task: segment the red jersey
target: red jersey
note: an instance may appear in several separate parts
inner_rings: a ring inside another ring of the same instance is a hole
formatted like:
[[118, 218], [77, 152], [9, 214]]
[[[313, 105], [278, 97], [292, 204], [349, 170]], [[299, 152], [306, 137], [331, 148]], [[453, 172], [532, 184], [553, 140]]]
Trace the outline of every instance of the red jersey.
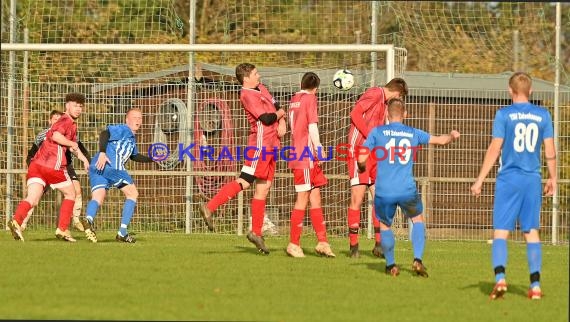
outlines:
[[374, 127], [385, 124], [386, 108], [386, 101], [384, 89], [380, 87], [372, 87], [365, 91], [358, 101], [356, 102], [355, 106], [351, 112], [351, 125], [349, 131], [348, 138], [350, 146], [350, 150], [351, 156], [354, 151], [355, 146], [363, 145], [364, 142], [368, 134]]
[[57, 170], [61, 170], [65, 168], [67, 164], [65, 154], [68, 148], [69, 147], [60, 145], [53, 141], [53, 133], [57, 131], [63, 135], [68, 139], [75, 142], [77, 141], [77, 126], [73, 119], [67, 114], [63, 114], [57, 122], [51, 126], [46, 135], [45, 141], [41, 145], [31, 162], [35, 163], [42, 166]]
[[291, 141], [295, 154], [295, 158], [290, 154], [291, 161], [287, 161], [290, 169], [308, 169], [313, 167], [313, 162], [306, 152], [307, 149], [310, 150], [312, 156], [317, 155], [316, 147], [309, 134], [309, 124], [314, 123], [318, 123], [317, 108], [317, 96], [302, 90], [293, 96], [290, 103], [288, 112], [291, 131]]
[[240, 93], [240, 100], [245, 110], [248, 121], [250, 125], [250, 133], [248, 139], [248, 146], [254, 146], [261, 150], [262, 146], [268, 151], [272, 151], [275, 147], [279, 147], [280, 140], [277, 134], [278, 122], [276, 122], [270, 125], [264, 125], [259, 119], [260, 116], [266, 113], [275, 113], [276, 109], [274, 105], [274, 99], [265, 86], [259, 84], [257, 89], [243, 88]]

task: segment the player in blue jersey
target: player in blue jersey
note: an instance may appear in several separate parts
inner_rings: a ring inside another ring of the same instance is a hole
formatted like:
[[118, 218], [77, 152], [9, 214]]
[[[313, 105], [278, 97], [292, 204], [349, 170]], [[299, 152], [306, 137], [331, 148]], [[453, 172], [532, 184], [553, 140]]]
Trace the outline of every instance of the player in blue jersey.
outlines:
[[377, 166], [374, 203], [376, 215], [380, 223], [381, 245], [386, 261], [386, 273], [393, 276], [399, 275], [399, 268], [396, 264], [394, 254], [395, 238], [390, 228], [398, 205], [407, 217], [413, 222], [412, 239], [414, 259], [412, 265], [412, 269], [416, 274], [425, 277], [429, 276], [422, 261], [425, 244], [425, 231], [422, 202], [418, 192], [412, 170], [414, 162], [421, 145], [429, 144], [446, 145], [459, 138], [460, 133], [455, 130], [446, 135], [433, 136], [423, 131], [403, 124], [403, 120], [407, 115], [405, 104], [400, 98], [394, 98], [389, 101], [387, 109], [389, 124], [376, 127], [370, 132], [363, 146], [359, 148], [357, 165], [360, 172], [364, 172], [366, 168], [366, 162], [369, 157], [375, 158]]
[[89, 175], [92, 198], [87, 205], [86, 216], [83, 222], [87, 239], [96, 244], [97, 238], [93, 226], [95, 217], [106, 196], [107, 190], [113, 187], [121, 190], [124, 194], [126, 199], [123, 207], [120, 227], [115, 239], [120, 242], [135, 243], [136, 241], [132, 236], [128, 234], [127, 229], [135, 210], [138, 192], [133, 180], [125, 168], [125, 164], [128, 159], [138, 162], [152, 162], [152, 159], [139, 153], [136, 144], [135, 133], [140, 127], [142, 123], [142, 114], [139, 109], [133, 108], [127, 112], [125, 124], [110, 125], [100, 133], [99, 142], [99, 151], [92, 160], [89, 170]]
[[509, 80], [509, 93], [512, 99], [512, 104], [497, 111], [494, 119], [492, 139], [483, 161], [479, 175], [470, 190], [476, 197], [480, 195], [483, 182], [500, 155], [500, 166], [496, 179], [493, 219], [494, 236], [492, 247], [492, 263], [495, 274], [495, 286], [490, 296], [493, 299], [501, 298], [507, 290], [505, 271], [507, 259], [507, 239], [510, 231], [514, 230], [517, 219], [527, 241], [527, 255], [530, 274], [530, 285], [528, 295], [530, 299], [540, 299], [542, 295], [540, 284], [540, 276], [542, 257], [541, 245], [538, 231], [540, 223], [540, 212], [542, 201], [541, 191], [540, 154], [543, 141], [549, 177], [544, 188], [545, 195], [552, 196], [556, 190], [557, 179], [556, 174], [556, 152], [553, 137], [553, 126], [550, 113], [545, 109], [529, 102], [532, 83], [531, 77], [522, 71], [513, 74]]

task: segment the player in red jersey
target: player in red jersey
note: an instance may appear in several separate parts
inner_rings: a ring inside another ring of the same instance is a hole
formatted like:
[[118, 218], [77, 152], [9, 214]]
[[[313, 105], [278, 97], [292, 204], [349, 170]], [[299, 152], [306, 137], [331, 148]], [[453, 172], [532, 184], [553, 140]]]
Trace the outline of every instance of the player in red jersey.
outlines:
[[27, 174], [27, 197], [19, 203], [13, 216], [8, 224], [14, 239], [24, 241], [20, 225], [21, 225], [29, 210], [37, 205], [42, 197], [45, 186], [49, 184], [53, 188], [61, 191], [64, 198], [60, 207], [59, 222], [56, 231], [56, 238], [71, 242], [75, 242], [68, 229], [71, 220], [75, 199], [75, 190], [66, 168], [67, 161], [65, 155], [68, 149], [78, 157], [84, 164], [85, 170], [89, 167], [88, 161], [79, 149], [76, 136], [77, 128], [75, 121], [80, 115], [85, 101], [85, 96], [80, 93], [68, 93], [65, 99], [65, 112], [56, 123], [52, 125], [46, 134], [46, 138], [31, 161]]
[[[84, 231], [84, 228], [79, 218], [82, 208], [82, 196], [80, 182], [73, 165], [72, 153], [68, 150], [65, 155], [67, 162], [67, 168], [68, 174], [71, 179], [74, 186], [76, 196], [72, 220], [73, 226], [80, 231]], [[49, 129], [49, 127], [40, 132], [37, 136], [28, 153], [26, 160], [27, 165], [29, 166], [33, 158], [46, 138], [46, 135]], [[64, 113], [54, 109], [50, 114], [49, 124], [50, 126], [56, 123], [63, 114]], [[79, 138], [77, 140], [78, 146], [82, 153], [83, 153], [89, 161], [91, 156]], [[35, 208], [31, 208], [26, 217], [21, 225], [21, 231], [24, 231], [31, 216]], [[49, 190], [46, 186], [44, 193]]]
[[317, 253], [328, 257], [335, 257], [327, 240], [325, 223], [321, 203], [320, 187], [326, 185], [327, 180], [319, 166], [318, 157], [324, 155], [324, 150], [320, 140], [318, 129], [317, 98], [316, 93], [320, 84], [320, 79], [315, 73], [309, 72], [304, 74], [301, 81], [301, 90], [292, 97], [288, 111], [288, 118], [291, 129], [293, 154], [288, 157], [288, 167], [293, 170], [295, 189], [297, 196], [291, 215], [290, 242], [286, 250], [287, 254], [293, 257], [305, 257], [300, 244], [300, 239], [306, 208], [310, 201], [310, 218], [318, 240], [318, 244], [315, 248]]
[[[400, 78], [394, 78], [383, 87], [372, 87], [366, 90], [356, 103], [350, 114], [351, 123], [348, 136], [349, 150], [348, 168], [351, 188], [351, 196], [350, 205], [348, 209], [348, 217], [350, 252], [350, 257], [355, 258], [359, 257], [358, 239], [360, 224], [360, 211], [367, 188], [371, 190], [372, 196], [374, 196], [374, 185], [376, 177], [376, 162], [371, 158], [368, 159], [365, 172], [359, 174], [357, 164], [357, 157], [354, 153], [356, 147], [363, 145], [369, 133], [374, 127], [385, 124], [386, 112], [386, 102], [393, 98], [399, 98], [407, 96], [408, 88], [406, 82]], [[380, 242], [380, 225], [375, 215], [372, 215], [375, 235], [375, 246], [372, 251], [375, 256], [382, 257]]]
[[[39, 148], [45, 139], [48, 131], [51, 126], [56, 123], [63, 114], [63, 112], [56, 110], [51, 110], [50, 117], [48, 123], [49, 127], [41, 131], [36, 137], [33, 144], [29, 151], [26, 159], [26, 163], [29, 168], [29, 166], [31, 161], [37, 152]], [[34, 211], [34, 208], [31, 208], [20, 227], [22, 232], [27, 228], [27, 223], [31, 217]], [[44, 193], [48, 191], [47, 186], [44, 190]]]
[[269, 250], [265, 245], [262, 235], [262, 231], [265, 209], [266, 198], [269, 192], [274, 175], [276, 162], [275, 157], [278, 152], [281, 137], [286, 133], [285, 112], [269, 92], [265, 86], [260, 83], [260, 76], [256, 67], [248, 63], [242, 63], [236, 67], [236, 78], [241, 85], [240, 100], [245, 110], [250, 127], [250, 132], [248, 140], [248, 145], [245, 150], [245, 161], [238, 179], [224, 185], [212, 199], [206, 204], [202, 203], [199, 209], [210, 231], [214, 230], [212, 215], [218, 207], [232, 199], [241, 191], [246, 189], [256, 182], [255, 191], [251, 202], [252, 224], [252, 230], [247, 235], [248, 240], [254, 244], [260, 253], [269, 254]]

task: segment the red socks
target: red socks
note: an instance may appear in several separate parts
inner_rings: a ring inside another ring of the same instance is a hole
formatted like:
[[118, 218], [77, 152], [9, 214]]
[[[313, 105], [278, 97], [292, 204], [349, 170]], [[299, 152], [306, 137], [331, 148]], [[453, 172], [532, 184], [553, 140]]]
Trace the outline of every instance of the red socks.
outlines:
[[224, 185], [212, 199], [207, 203], [207, 207], [210, 211], [214, 212], [220, 205], [224, 204], [236, 196], [242, 189], [241, 185], [237, 181], [233, 181]]
[[251, 204], [252, 226], [252, 232], [258, 236], [262, 236], [262, 229], [266, 204], [265, 200], [256, 199], [252, 199]]
[[22, 224], [29, 211], [32, 207], [30, 203], [26, 200], [22, 200], [18, 205], [16, 209], [15, 213], [13, 217], [17, 222], [20, 226]]
[[[348, 211], [349, 240], [351, 246], [358, 244], [359, 237], [360, 217], [360, 211], [349, 208]], [[380, 224], [377, 218], [373, 208], [372, 216], [373, 222], [375, 243], [378, 244], [381, 242], [380, 228]]]
[[[326, 229], [322, 208], [313, 208], [309, 210], [311, 222], [319, 242], [327, 242]], [[302, 233], [303, 225], [303, 221], [305, 214], [305, 210], [293, 209], [291, 216], [290, 242], [297, 245], [300, 245], [300, 238]]]
[[314, 208], [309, 210], [309, 211], [311, 222], [316, 233], [318, 241], [321, 242], [328, 242], [327, 240], [325, 223], [322, 208]]
[[380, 224], [380, 223], [375, 214], [375, 212], [373, 209], [373, 217], [372, 215], [373, 221], [374, 232], [375, 242], [376, 244], [380, 244], [381, 243]]
[[[63, 199], [60, 208], [58, 227], [60, 230], [64, 231], [68, 229], [70, 224], [73, 213], [73, 209], [75, 204], [75, 200]], [[29, 211], [32, 207], [30, 203], [23, 199], [18, 205], [15, 213], [14, 218], [20, 226], [22, 224]]]
[[75, 202], [75, 200], [65, 199], [63, 199], [60, 209], [58, 228], [63, 231], [66, 231], [68, 228], [73, 214], [73, 210]]
[[354, 210], [350, 208], [348, 208], [348, 215], [349, 237], [349, 241], [351, 246], [358, 244], [360, 220], [360, 210]]
[[302, 233], [303, 225], [303, 221], [305, 214], [305, 210], [293, 209], [291, 214], [290, 231], [290, 242], [294, 244], [299, 246], [300, 244], [300, 238]]

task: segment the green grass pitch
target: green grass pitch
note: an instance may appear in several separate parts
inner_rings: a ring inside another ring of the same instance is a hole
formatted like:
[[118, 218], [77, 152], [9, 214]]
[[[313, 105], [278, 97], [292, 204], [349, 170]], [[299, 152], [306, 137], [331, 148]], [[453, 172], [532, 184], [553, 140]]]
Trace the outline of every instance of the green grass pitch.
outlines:
[[318, 257], [314, 252], [315, 238], [305, 235], [301, 241], [307, 257], [302, 259], [287, 258], [284, 250], [288, 242], [287, 237], [268, 237], [266, 242], [272, 252], [269, 256], [259, 255], [244, 236], [192, 235], [157, 233], [140, 233], [135, 245], [116, 243], [112, 232], [99, 233], [99, 244], [90, 244], [79, 232], [73, 234], [80, 237], [77, 243], [71, 244], [56, 240], [51, 232], [25, 232], [26, 243], [15, 242], [7, 231], [0, 235], [0, 274], [0, 319], [42, 319], [157, 320], [294, 321], [568, 321], [569, 297], [569, 246], [543, 246], [542, 288], [545, 295], [539, 302], [526, 299], [528, 276], [525, 244], [509, 243], [507, 274], [509, 289], [504, 300], [490, 301], [488, 296], [493, 286], [493, 274], [490, 262], [490, 244], [474, 242], [427, 242], [424, 262], [431, 276], [427, 279], [413, 276], [410, 269], [413, 254], [408, 241], [396, 241], [396, 260], [403, 270], [397, 279], [384, 274], [385, 261], [371, 256], [373, 241], [361, 238], [361, 259], [347, 258], [348, 247], [346, 238], [331, 239], [331, 244], [338, 257], [334, 259]]

